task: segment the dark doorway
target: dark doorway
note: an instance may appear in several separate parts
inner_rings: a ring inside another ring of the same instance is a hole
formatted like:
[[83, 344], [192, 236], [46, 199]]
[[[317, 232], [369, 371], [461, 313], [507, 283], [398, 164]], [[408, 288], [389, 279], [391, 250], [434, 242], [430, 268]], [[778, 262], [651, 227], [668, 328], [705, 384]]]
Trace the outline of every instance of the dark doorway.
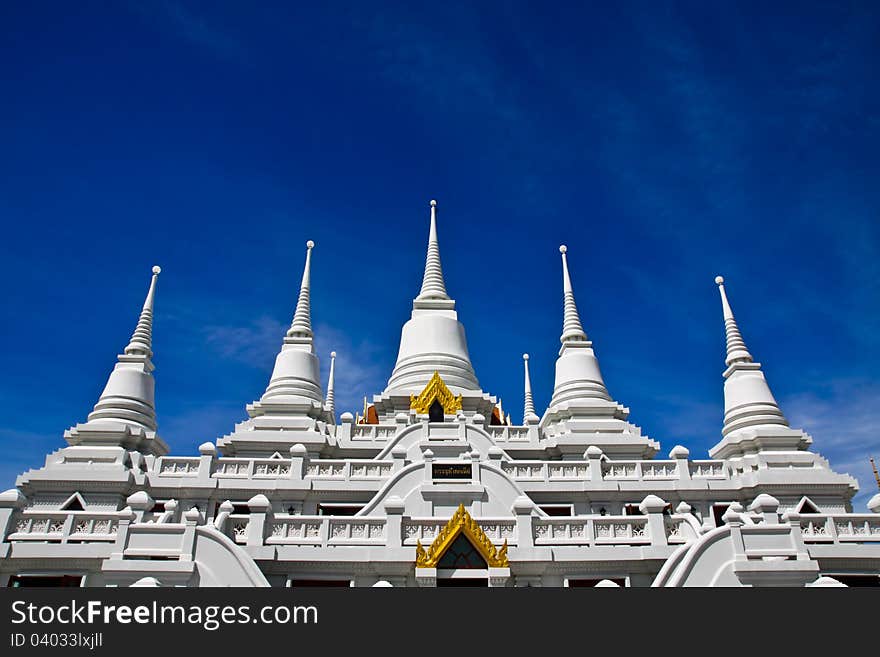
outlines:
[[429, 408], [429, 422], [444, 422], [444, 409], [442, 405], [439, 401], [435, 399]]
[[436, 581], [436, 587], [488, 587], [488, 578], [438, 578]]
[[9, 579], [8, 587], [77, 587], [81, 586], [82, 576], [72, 575], [46, 576], [37, 576], [15, 575]]

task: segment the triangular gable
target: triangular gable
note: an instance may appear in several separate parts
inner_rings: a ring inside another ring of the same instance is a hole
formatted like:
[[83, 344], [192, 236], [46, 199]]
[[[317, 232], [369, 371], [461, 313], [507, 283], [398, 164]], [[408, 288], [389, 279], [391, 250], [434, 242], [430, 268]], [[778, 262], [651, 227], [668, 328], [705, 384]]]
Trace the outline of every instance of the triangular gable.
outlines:
[[456, 396], [451, 392], [436, 370], [427, 385], [418, 396], [411, 395], [411, 408], [420, 414], [428, 414], [432, 404], [436, 399], [442, 406], [445, 414], [454, 415], [462, 408], [462, 395]]
[[795, 512], [801, 514], [816, 514], [821, 513], [817, 505], [814, 504], [808, 497], [803, 496], [795, 508]]
[[60, 510], [69, 511], [81, 511], [85, 510], [85, 502], [79, 492], [75, 492], [61, 505]]
[[453, 544], [460, 535], [465, 536], [472, 546], [478, 551], [489, 567], [498, 568], [508, 568], [509, 564], [507, 553], [508, 548], [506, 538], [500, 550], [495, 546], [479, 525], [470, 515], [461, 503], [456, 511], [445, 526], [439, 532], [427, 551], [418, 540], [416, 551], [416, 568], [436, 568], [446, 552]]

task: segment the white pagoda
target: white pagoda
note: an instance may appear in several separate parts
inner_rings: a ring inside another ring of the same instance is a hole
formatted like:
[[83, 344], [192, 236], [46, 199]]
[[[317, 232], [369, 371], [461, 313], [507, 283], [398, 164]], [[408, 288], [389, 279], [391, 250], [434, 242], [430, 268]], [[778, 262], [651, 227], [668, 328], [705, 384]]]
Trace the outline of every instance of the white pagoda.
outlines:
[[356, 415], [336, 412], [334, 389], [337, 377], [333, 352], [326, 389], [321, 383], [310, 312], [310, 276], [314, 243], [309, 240], [297, 305], [264, 394], [246, 406], [247, 418], [214, 443], [202, 443], [197, 456], [173, 456], [158, 433], [153, 381], [152, 321], [159, 267], [154, 267], [147, 297], [134, 332], [87, 421], [65, 431], [67, 445], [48, 455], [44, 466], [19, 475], [15, 487], [0, 496], [0, 586], [495, 586], [789, 586], [880, 585], [880, 494], [869, 501], [870, 514], [851, 512], [857, 481], [833, 471], [803, 430], [791, 428], [739, 332], [721, 276], [717, 278], [727, 339], [723, 426], [708, 458], [696, 459], [680, 444], [658, 459], [662, 447], [628, 420], [629, 412], [608, 390], [576, 305], [565, 246], [560, 247], [563, 285], [562, 333], [551, 402], [539, 417], [534, 404], [525, 353], [523, 424], [513, 425], [496, 397], [482, 388], [470, 360], [465, 331], [445, 285], [439, 250], [436, 201], [432, 201], [426, 265], [421, 288], [402, 330], [397, 360], [386, 386]]

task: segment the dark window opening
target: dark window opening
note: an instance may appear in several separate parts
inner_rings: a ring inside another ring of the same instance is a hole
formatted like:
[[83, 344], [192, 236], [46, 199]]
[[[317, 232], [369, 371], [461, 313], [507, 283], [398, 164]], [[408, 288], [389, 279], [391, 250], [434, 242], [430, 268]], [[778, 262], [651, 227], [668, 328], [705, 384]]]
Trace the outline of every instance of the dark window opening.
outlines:
[[439, 400], [435, 399], [429, 408], [429, 422], [443, 422], [445, 418], [444, 417], [444, 409], [442, 405]]
[[84, 509], [82, 504], [78, 495], [73, 495], [61, 508], [61, 510], [70, 511], [83, 511]]
[[463, 568], [472, 569], [488, 569], [487, 563], [479, 551], [475, 548], [464, 534], [459, 534], [443, 555], [437, 565], [438, 569], [442, 568], [449, 569]]
[[638, 505], [634, 504], [628, 504], [624, 506], [624, 515], [631, 516], [635, 516], [642, 515]]
[[354, 516], [364, 507], [361, 505], [348, 505], [326, 504], [318, 504], [318, 515], [349, 516]]
[[294, 588], [309, 587], [345, 588], [350, 588], [351, 586], [350, 580], [332, 580], [310, 579], [290, 579], [290, 586]]
[[717, 504], [712, 506], [712, 511], [715, 522], [716, 527], [720, 527], [726, 524], [726, 523], [722, 518], [725, 513], [730, 505], [726, 504]]
[[488, 587], [488, 580], [485, 578], [438, 578], [436, 581], [436, 587], [466, 587], [470, 588], [481, 587]]
[[249, 506], [245, 503], [238, 504], [233, 504], [232, 514], [241, 515], [248, 515], [250, 512]]
[[18, 588], [19, 587], [79, 587], [83, 576], [75, 575], [45, 576], [37, 576], [18, 575], [10, 577], [8, 587]]
[[566, 517], [574, 515], [571, 505], [541, 505], [538, 507], [549, 516], [562, 516]]
[[849, 587], [880, 587], [880, 576], [867, 574], [863, 575], [847, 575], [831, 574], [830, 576]]
[[804, 514], [816, 514], [821, 513], [819, 509], [807, 498], [801, 504], [798, 512]]

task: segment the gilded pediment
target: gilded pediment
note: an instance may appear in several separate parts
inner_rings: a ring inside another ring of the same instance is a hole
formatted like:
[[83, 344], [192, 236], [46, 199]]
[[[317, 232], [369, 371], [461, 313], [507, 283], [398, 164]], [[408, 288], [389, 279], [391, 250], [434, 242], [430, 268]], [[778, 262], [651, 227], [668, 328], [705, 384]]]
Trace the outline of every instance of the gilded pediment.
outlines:
[[443, 408], [444, 414], [455, 415], [462, 407], [462, 395], [456, 396], [451, 392], [436, 370], [427, 385], [419, 395], [411, 395], [411, 408], [420, 414], [428, 414], [431, 406], [435, 400], [439, 402]]
[[462, 503], [448, 522], [441, 530], [427, 550], [418, 541], [416, 549], [416, 568], [436, 568], [446, 551], [461, 534], [465, 535], [491, 568], [509, 568], [507, 553], [508, 547], [506, 538], [501, 548], [496, 547], [478, 524], [470, 515]]

